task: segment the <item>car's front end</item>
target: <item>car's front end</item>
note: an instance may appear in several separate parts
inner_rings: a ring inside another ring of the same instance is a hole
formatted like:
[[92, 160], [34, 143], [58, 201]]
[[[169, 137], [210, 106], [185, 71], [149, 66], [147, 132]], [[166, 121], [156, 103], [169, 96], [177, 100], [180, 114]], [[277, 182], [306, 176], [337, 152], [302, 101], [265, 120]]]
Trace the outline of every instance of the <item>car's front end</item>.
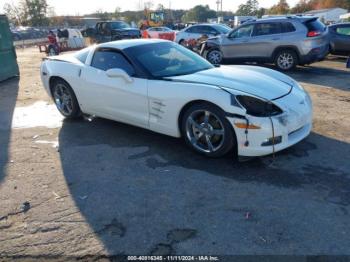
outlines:
[[279, 72], [267, 68], [251, 66], [222, 66], [217, 68], [196, 73], [192, 75], [176, 77], [176, 80], [195, 82], [209, 84], [226, 92], [230, 97], [230, 104], [229, 108], [226, 104], [218, 105], [225, 110], [226, 117], [235, 132], [237, 140], [237, 151], [239, 156], [243, 156], [250, 157], [268, 155], [280, 151], [293, 145], [304, 139], [310, 134], [312, 126], [312, 103], [310, 98], [306, 91], [295, 81], [289, 77]]
[[[299, 142], [305, 138], [310, 134], [312, 127], [312, 103], [308, 94], [300, 87], [298, 83], [294, 82], [293, 87], [290, 93], [278, 99], [271, 101], [253, 98], [262, 101], [257, 103], [243, 104], [246, 102], [239, 102], [240, 98], [235, 96], [240, 106], [248, 108], [245, 117], [240, 119], [235, 116], [228, 117], [236, 133], [238, 144], [238, 155], [251, 157], [271, 154], [287, 148]], [[250, 107], [257, 107], [258, 103], [266, 105], [259, 108], [255, 108], [255, 112], [250, 115]], [[264, 111], [259, 116], [259, 110]]]

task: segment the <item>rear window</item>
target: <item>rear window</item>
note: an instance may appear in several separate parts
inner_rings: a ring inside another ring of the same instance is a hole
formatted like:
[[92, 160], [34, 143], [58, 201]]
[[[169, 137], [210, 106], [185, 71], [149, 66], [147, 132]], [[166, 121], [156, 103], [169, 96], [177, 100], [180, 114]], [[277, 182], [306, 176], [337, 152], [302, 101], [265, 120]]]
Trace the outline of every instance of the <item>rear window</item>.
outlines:
[[309, 20], [304, 23], [310, 33], [312, 31], [317, 31], [321, 32], [325, 31], [326, 27], [320, 20], [316, 19], [311, 19], [313, 20]]
[[79, 51], [74, 55], [81, 63], [85, 64], [87, 58], [90, 52], [91, 48], [92, 47], [88, 47], [88, 48], [83, 49]]
[[213, 25], [214, 28], [222, 34], [226, 34], [230, 32], [232, 29], [229, 27], [225, 25]]
[[282, 32], [285, 33], [295, 32], [296, 30], [293, 24], [289, 22], [283, 22], [282, 25]]
[[185, 30], [185, 32], [190, 33], [198, 33], [199, 29], [198, 31], [198, 26], [193, 26]]

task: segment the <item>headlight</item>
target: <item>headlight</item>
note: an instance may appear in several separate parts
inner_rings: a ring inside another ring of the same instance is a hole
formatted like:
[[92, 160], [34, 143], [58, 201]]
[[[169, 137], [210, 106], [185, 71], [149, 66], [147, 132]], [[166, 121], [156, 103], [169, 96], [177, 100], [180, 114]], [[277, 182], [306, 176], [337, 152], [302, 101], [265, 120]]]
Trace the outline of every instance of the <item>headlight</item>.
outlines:
[[272, 103], [261, 100], [254, 97], [241, 95], [237, 95], [236, 98], [240, 105], [246, 109], [247, 113], [247, 114], [258, 117], [266, 117], [275, 116], [280, 114], [284, 112], [278, 107]]

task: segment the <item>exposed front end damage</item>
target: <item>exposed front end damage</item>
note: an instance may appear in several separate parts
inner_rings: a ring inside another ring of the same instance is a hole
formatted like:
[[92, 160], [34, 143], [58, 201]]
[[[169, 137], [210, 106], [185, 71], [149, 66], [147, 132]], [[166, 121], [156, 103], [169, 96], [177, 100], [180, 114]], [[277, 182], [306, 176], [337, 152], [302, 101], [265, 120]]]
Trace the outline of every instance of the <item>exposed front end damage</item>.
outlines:
[[268, 116], [254, 116], [247, 114], [243, 117], [227, 116], [236, 133], [238, 144], [238, 155], [248, 157], [260, 156], [272, 154], [287, 148], [299, 142], [308, 136], [312, 129], [312, 103], [308, 94], [298, 87], [292, 89], [291, 93], [272, 102], [284, 111], [280, 114]]

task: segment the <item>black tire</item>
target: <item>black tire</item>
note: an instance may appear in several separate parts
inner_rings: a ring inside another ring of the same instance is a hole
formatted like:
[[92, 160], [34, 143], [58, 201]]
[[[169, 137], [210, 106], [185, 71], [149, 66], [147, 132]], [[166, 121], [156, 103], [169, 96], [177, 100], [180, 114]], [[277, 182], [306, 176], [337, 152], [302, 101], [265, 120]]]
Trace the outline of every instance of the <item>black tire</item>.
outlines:
[[53, 56], [58, 55], [58, 54], [55, 48], [51, 46], [48, 48], [48, 56]]
[[[195, 151], [206, 156], [215, 158], [223, 156], [233, 149], [237, 149], [236, 136], [232, 127], [226, 118], [224, 111], [212, 104], [203, 102], [192, 105], [183, 115], [181, 122], [181, 133], [187, 145]], [[207, 134], [204, 132], [222, 132], [223, 129], [223, 134], [211, 134], [210, 139], [211, 148], [216, 150], [209, 150], [209, 145], [207, 141]], [[201, 117], [205, 118], [206, 112], [210, 112], [208, 119], [209, 126], [205, 126], [205, 121], [202, 123], [197, 122]], [[191, 124], [193, 119], [197, 124]], [[201, 126], [201, 131], [195, 127]], [[194, 116], [199, 116], [195, 120]], [[205, 148], [205, 144], [207, 144], [207, 149]], [[203, 112], [203, 116], [201, 116], [201, 112]]]
[[185, 47], [187, 47], [185, 44], [185, 40], [183, 39], [179, 41], [179, 44]]
[[[70, 119], [75, 119], [81, 117], [82, 113], [78, 102], [74, 92], [70, 86], [67, 82], [61, 79], [56, 79], [53, 83], [51, 87], [51, 91], [52, 97], [56, 106], [58, 110], [65, 118]], [[67, 101], [67, 105], [63, 104], [63, 100]], [[60, 92], [62, 96], [61, 100], [60, 98]], [[64, 88], [64, 92], [60, 91]]]
[[223, 56], [221, 51], [217, 49], [212, 49], [207, 52], [206, 58], [210, 63], [214, 65], [218, 65], [222, 63], [223, 59]]
[[282, 71], [288, 71], [294, 69], [298, 64], [298, 57], [295, 51], [287, 49], [286, 50], [282, 50], [277, 53], [275, 57], [274, 62], [277, 68]]

